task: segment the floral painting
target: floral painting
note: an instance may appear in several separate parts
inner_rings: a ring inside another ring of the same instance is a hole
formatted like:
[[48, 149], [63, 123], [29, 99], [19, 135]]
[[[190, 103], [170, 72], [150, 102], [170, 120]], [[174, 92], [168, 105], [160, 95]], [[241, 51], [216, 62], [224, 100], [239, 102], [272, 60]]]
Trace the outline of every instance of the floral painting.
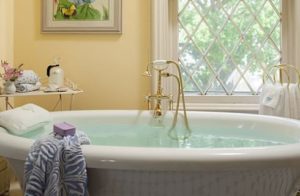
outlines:
[[122, 0], [43, 0], [42, 13], [42, 32], [47, 33], [113, 33], [121, 33], [122, 21]]
[[53, 5], [54, 10], [53, 11], [54, 15], [53, 16], [54, 20], [91, 20], [104, 21], [109, 19], [109, 0], [53, 0], [54, 6]]

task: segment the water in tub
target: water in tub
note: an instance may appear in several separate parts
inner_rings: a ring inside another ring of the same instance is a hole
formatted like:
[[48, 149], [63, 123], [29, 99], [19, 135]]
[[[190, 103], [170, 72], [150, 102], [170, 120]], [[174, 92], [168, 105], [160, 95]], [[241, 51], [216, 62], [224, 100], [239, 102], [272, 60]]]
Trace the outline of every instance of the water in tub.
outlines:
[[[263, 127], [254, 127], [251, 125], [247, 126], [243, 125], [234, 127], [221, 122], [216, 123], [204, 121], [196, 124], [190, 123], [192, 132], [191, 136], [187, 141], [183, 142], [172, 140], [168, 135], [170, 130], [170, 126], [166, 126], [164, 122], [154, 124], [152, 123], [107, 123], [93, 119], [89, 120], [85, 119], [65, 119], [65, 121], [76, 126], [78, 130], [84, 131], [90, 138], [93, 145], [114, 146], [141, 147], [167, 147], [202, 148], [212, 148], [257, 147], [264, 146], [281, 145], [289, 143], [294, 143], [299, 141], [293, 141], [293, 138], [285, 138], [279, 135], [273, 134], [264, 135]], [[36, 139], [51, 133], [53, 124], [50, 124], [42, 129], [30, 132], [22, 136], [27, 138]], [[183, 130], [185, 129], [181, 122], [174, 131]]]

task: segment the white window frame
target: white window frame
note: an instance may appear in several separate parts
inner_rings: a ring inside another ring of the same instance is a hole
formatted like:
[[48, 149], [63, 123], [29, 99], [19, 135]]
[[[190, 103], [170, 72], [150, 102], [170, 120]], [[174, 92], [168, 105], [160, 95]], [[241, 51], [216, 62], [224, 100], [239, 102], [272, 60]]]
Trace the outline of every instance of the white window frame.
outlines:
[[[177, 0], [151, 0], [151, 8], [152, 20], [151, 24], [152, 34], [151, 40], [152, 44], [151, 57], [152, 60], [161, 59], [170, 59], [176, 61], [178, 60], [177, 43], [178, 32], [177, 27]], [[187, 110], [192, 110], [238, 112], [257, 113], [259, 106], [259, 96], [257, 95], [242, 96], [232, 95], [213, 96], [209, 95], [191, 95], [185, 94]], [[287, 63], [295, 65], [300, 70], [300, 0], [283, 0], [282, 11], [282, 63]], [[169, 92], [174, 95], [177, 87], [173, 84], [172, 79], [164, 82], [164, 88], [165, 92]], [[152, 83], [152, 91], [154, 92], [156, 87], [155, 84], [156, 81], [154, 76]], [[291, 72], [290, 76], [292, 80], [290, 81], [295, 82], [295, 77]]]

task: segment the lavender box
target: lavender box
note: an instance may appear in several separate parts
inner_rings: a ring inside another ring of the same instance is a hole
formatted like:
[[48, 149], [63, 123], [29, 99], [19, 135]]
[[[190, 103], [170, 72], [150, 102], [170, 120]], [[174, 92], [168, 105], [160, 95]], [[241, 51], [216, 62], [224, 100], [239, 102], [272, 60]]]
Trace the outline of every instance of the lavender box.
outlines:
[[60, 135], [63, 136], [67, 136], [69, 135], [74, 136], [76, 129], [73, 125], [72, 125], [68, 123], [65, 122], [61, 123], [57, 123], [53, 125], [53, 129], [55, 133]]

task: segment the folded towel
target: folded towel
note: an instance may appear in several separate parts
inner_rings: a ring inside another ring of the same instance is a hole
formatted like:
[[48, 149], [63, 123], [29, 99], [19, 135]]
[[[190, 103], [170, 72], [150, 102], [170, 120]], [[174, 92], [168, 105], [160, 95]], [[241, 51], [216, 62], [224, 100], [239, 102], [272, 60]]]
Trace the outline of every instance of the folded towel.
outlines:
[[274, 115], [276, 109], [277, 110], [278, 110], [280, 106], [280, 102], [283, 98], [284, 95], [282, 86], [280, 85], [274, 84], [276, 85], [269, 84], [265, 84], [262, 89], [262, 90], [259, 101], [259, 114], [268, 115]]
[[283, 103], [281, 107], [283, 108], [283, 112], [277, 115], [279, 116], [289, 118], [291, 118], [291, 109], [290, 105], [291, 107], [290, 100], [290, 85], [286, 84], [283, 84], [284, 99]]
[[300, 88], [299, 84], [294, 84], [295, 88], [294, 86], [295, 96], [295, 102], [294, 100], [295, 104], [294, 107], [298, 108], [297, 109], [296, 116], [295, 114], [295, 119], [296, 119], [300, 120]]
[[300, 121], [300, 92], [299, 85], [297, 84], [290, 84], [289, 91], [290, 95], [289, 99], [290, 99], [289, 105], [290, 103], [290, 117], [295, 119], [299, 119]]
[[40, 82], [36, 82], [38, 83], [34, 84], [20, 83], [15, 85], [16, 87], [16, 91], [19, 92], [26, 93], [24, 92], [29, 92], [37, 90], [39, 90], [41, 86], [41, 83]]
[[260, 104], [273, 108], [273, 109], [277, 107], [283, 92], [282, 93], [283, 88], [281, 85], [277, 84], [273, 85], [269, 84], [267, 84], [263, 86], [262, 92], [260, 98]]
[[32, 70], [25, 70], [21, 73], [23, 74], [19, 77], [17, 79], [15, 82], [15, 84], [37, 84], [35, 83], [39, 82], [39, 78], [37, 74]]
[[38, 140], [34, 143], [25, 162], [24, 173], [24, 195], [47, 196], [77, 195], [83, 196], [88, 195], [87, 186], [87, 178], [86, 163], [83, 154], [81, 150], [78, 136], [76, 134], [73, 136], [59, 137], [53, 136], [49, 136], [46, 138]]
[[289, 118], [291, 117], [290, 96], [290, 85], [284, 84], [278, 84], [270, 85], [272, 84], [267, 84], [263, 86], [262, 92], [260, 97], [260, 101], [259, 114], [277, 116]]
[[48, 111], [34, 104], [27, 104], [20, 107], [13, 109], [1, 112], [0, 113], [0, 126], [4, 127], [5, 128], [11, 133], [17, 135], [21, 135], [31, 131], [42, 127], [52, 121], [52, 117]]
[[262, 91], [260, 96], [260, 100], [259, 114], [268, 115], [278, 115], [283, 113], [283, 109], [282, 105], [284, 102], [285, 97], [283, 86], [279, 84], [273, 84], [275, 85], [269, 84], [265, 84], [262, 89]]

